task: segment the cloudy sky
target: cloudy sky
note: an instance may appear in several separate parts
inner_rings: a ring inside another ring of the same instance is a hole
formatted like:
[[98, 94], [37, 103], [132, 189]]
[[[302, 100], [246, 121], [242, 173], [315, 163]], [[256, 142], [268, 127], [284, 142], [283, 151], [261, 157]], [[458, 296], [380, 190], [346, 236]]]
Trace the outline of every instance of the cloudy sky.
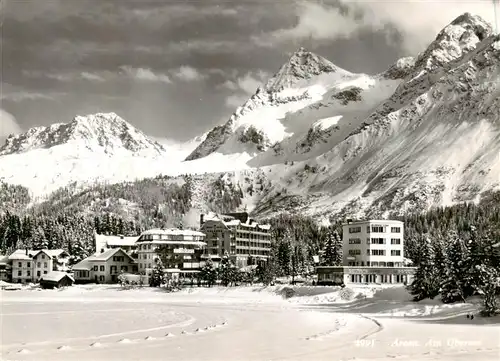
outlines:
[[355, 72], [376, 73], [384, 70], [399, 57], [417, 54], [434, 39], [438, 31], [460, 14], [467, 11], [480, 15], [490, 22], [495, 21], [492, 0], [458, 1], [379, 0], [375, 1], [351, 0], [300, 1], [284, 0], [1, 0], [1, 78], [0, 137], [25, 130], [33, 126], [70, 121], [75, 115], [114, 111], [149, 135], [182, 141], [187, 140], [227, 120], [231, 113], [264, 81], [284, 63], [293, 51], [303, 46], [329, 59], [339, 66]]

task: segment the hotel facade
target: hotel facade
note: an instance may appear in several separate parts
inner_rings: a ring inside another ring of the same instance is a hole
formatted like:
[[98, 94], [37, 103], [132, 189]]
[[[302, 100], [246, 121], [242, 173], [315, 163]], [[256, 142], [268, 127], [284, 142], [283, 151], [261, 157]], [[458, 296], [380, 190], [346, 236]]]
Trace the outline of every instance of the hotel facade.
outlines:
[[200, 258], [206, 245], [204, 241], [206, 235], [201, 232], [191, 230], [169, 229], [153, 229], [143, 232], [136, 242], [137, 260], [139, 273], [146, 275], [149, 278], [162, 252], [168, 259], [168, 264], [163, 265], [166, 272], [173, 274], [177, 277], [189, 277], [189, 274], [198, 273], [202, 265]]
[[404, 257], [404, 222], [392, 220], [366, 220], [368, 221], [348, 222], [343, 225], [343, 266], [320, 266], [316, 268], [318, 276], [318, 284], [374, 283], [410, 283], [416, 269], [412, 267], [407, 267], [407, 262]]
[[200, 216], [200, 229], [206, 236], [205, 240], [207, 244], [204, 254], [202, 258], [206, 259], [210, 258], [216, 265], [220, 260], [227, 253], [237, 267], [242, 267], [263, 262], [267, 262], [270, 256], [271, 244], [271, 229], [270, 225], [258, 223], [245, 212], [216, 215], [214, 214]]

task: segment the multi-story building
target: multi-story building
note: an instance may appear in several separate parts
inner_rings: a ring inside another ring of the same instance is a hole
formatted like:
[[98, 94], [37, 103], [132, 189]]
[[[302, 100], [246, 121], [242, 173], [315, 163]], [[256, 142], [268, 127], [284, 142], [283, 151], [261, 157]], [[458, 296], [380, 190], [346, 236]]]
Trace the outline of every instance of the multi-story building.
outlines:
[[136, 273], [138, 270], [136, 261], [126, 252], [120, 248], [114, 248], [89, 257], [74, 265], [72, 268], [74, 275], [75, 282], [80, 283], [86, 283], [90, 282], [101, 283], [114, 283], [118, 282], [118, 276], [122, 273]]
[[110, 249], [120, 248], [125, 251], [129, 254], [133, 256], [135, 251], [137, 247], [136, 242], [139, 237], [136, 236], [134, 237], [119, 235], [120, 236], [107, 235], [103, 235], [95, 233], [95, 242], [97, 254], [101, 253]]
[[403, 251], [404, 229], [404, 223], [400, 221], [390, 220], [371, 220], [362, 222], [349, 222], [343, 225], [343, 264], [347, 266], [398, 267], [402, 267], [404, 258]]
[[221, 257], [227, 253], [234, 263], [239, 267], [243, 267], [253, 263], [266, 262], [270, 256], [271, 243], [270, 225], [264, 224], [259, 224], [254, 220], [246, 212], [217, 215], [213, 214], [200, 216], [200, 230], [207, 235], [205, 239], [207, 245], [204, 258], [210, 258], [216, 263], [220, 262]]
[[201, 232], [191, 230], [171, 229], [151, 229], [142, 233], [136, 243], [137, 247], [139, 272], [149, 277], [156, 264], [160, 252], [166, 256], [168, 263], [163, 265], [167, 272], [175, 274], [178, 276], [188, 276], [191, 274], [199, 272], [201, 266], [200, 261], [200, 257], [206, 244], [205, 241], [205, 234]]
[[415, 268], [407, 266], [404, 256], [404, 222], [391, 220], [370, 220], [354, 222], [350, 221], [343, 225], [343, 266], [317, 266], [318, 284], [368, 283], [407, 283], [411, 281]]
[[11, 276], [12, 282], [17, 283], [38, 282], [42, 276], [47, 274], [51, 271], [66, 271], [68, 268], [69, 254], [62, 249], [52, 250], [27, 250], [17, 250], [8, 257], [8, 259], [11, 263]]

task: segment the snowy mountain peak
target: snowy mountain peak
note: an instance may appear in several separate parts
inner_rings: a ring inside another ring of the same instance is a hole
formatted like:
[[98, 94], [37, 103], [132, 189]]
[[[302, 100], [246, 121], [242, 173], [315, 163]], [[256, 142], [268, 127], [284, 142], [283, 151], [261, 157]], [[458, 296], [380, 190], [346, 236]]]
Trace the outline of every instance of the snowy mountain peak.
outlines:
[[30, 129], [25, 133], [7, 138], [4, 145], [0, 149], [0, 156], [10, 154], [21, 153], [37, 149], [46, 149], [61, 145], [70, 145], [74, 151], [83, 148], [89, 150], [103, 152], [107, 154], [111, 154], [127, 152], [136, 155], [144, 153], [149, 156], [162, 154], [165, 150], [163, 146], [151, 139], [114, 113], [97, 113], [84, 116], [76, 116], [70, 123], [60, 123], [45, 127], [35, 127]]
[[267, 83], [265, 89], [273, 92], [277, 92], [285, 88], [293, 88], [300, 80], [309, 79], [314, 76], [320, 75], [326, 73], [332, 73], [344, 70], [338, 67], [328, 60], [318, 55], [308, 51], [305, 48], [301, 47], [297, 51], [293, 53], [288, 62], [283, 65], [276, 75], [273, 76]]
[[475, 49], [477, 45], [488, 37], [492, 35], [493, 31], [492, 26], [480, 17], [468, 13], [464, 13], [455, 19], [438, 34], [436, 38], [423, 53], [420, 54], [416, 61], [415, 68], [415, 72], [428, 71], [432, 71], [445, 65], [459, 58]]

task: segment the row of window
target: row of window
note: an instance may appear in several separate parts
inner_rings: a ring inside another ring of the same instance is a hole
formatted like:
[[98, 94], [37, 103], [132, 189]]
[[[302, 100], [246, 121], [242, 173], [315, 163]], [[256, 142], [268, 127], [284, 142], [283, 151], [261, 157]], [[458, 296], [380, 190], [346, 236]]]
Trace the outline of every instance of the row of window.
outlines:
[[[379, 256], [385, 256], [386, 254], [386, 250], [380, 249], [368, 249], [366, 253], [368, 254], [366, 255]], [[355, 256], [356, 255], [361, 255], [361, 250], [359, 249], [351, 249], [348, 251], [349, 255]], [[401, 256], [401, 250], [391, 250], [391, 256]]]
[[[366, 227], [366, 232], [369, 233], [385, 233], [384, 226], [378, 225], [372, 225], [371, 227], [369, 226]], [[349, 233], [361, 233], [361, 226], [356, 226], [354, 227], [349, 227]], [[401, 227], [391, 227], [391, 233], [401, 233]]]
[[[31, 271], [29, 270], [26, 271], [26, 276], [29, 277], [31, 277]], [[22, 270], [18, 270], [17, 275], [19, 276], [17, 277], [22, 277]], [[41, 275], [41, 271], [37, 271], [37, 277], [40, 277]], [[43, 271], [43, 274], [47, 274], [49, 272], [47, 271]]]
[[[48, 268], [48, 262], [44, 262], [43, 265], [44, 268]], [[37, 267], [40, 268], [42, 267], [41, 262], [37, 262]], [[23, 266], [22, 267], [22, 262], [18, 262], [18, 268], [22, 268]], [[27, 262], [27, 268], [31, 268], [31, 262]]]
[[[386, 244], [386, 239], [384, 238], [367, 238], [367, 244]], [[350, 238], [349, 240], [349, 244], [361, 244], [361, 239], [357, 238]], [[394, 245], [400, 245], [401, 243], [401, 239], [397, 238], [392, 238], [391, 240], [391, 244]]]
[[[373, 261], [371, 262], [367, 261], [366, 264], [367, 267], [403, 267], [403, 263], [401, 262], [386, 262], [382, 261], [378, 262]], [[362, 261], [357, 261], [355, 262], [348, 262], [348, 266], [352, 266], [354, 267], [359, 266], [364, 267], [366, 262]]]

